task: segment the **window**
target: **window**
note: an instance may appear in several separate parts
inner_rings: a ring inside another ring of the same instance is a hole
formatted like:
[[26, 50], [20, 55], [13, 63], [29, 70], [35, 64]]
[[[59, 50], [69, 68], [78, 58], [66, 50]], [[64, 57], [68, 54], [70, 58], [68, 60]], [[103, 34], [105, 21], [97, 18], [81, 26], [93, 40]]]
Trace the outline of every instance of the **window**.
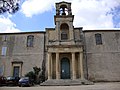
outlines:
[[33, 35], [29, 35], [28, 37], [27, 35], [27, 47], [33, 47], [34, 36]]
[[68, 24], [64, 23], [62, 24], [61, 24], [60, 28], [61, 36], [61, 40], [68, 40], [69, 38], [69, 28]]
[[68, 38], [67, 33], [63, 32], [61, 34], [61, 40], [67, 40]]
[[2, 47], [2, 50], [1, 55], [6, 56], [7, 48], [8, 47]]
[[102, 43], [102, 38], [101, 34], [97, 33], [99, 34], [95, 34], [96, 44], [97, 45], [101, 45]]
[[7, 36], [5, 35], [3, 36], [2, 37], [2, 41], [7, 41]]

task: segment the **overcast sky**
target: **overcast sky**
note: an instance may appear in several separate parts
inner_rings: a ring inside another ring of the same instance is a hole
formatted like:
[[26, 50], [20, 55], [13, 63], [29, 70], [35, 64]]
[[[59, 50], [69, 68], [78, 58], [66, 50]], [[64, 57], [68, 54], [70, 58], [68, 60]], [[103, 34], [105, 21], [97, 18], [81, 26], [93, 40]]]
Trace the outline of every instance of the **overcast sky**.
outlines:
[[[2, 15], [0, 15], [0, 33], [15, 32], [21, 32], [40, 31], [44, 31], [46, 27], [47, 28], [53, 28], [55, 27], [54, 23], [55, 7], [55, 3], [57, 2], [64, 1], [62, 0], [21, 0], [21, 6], [19, 11], [13, 15], [6, 14]], [[83, 27], [84, 30], [95, 29], [113, 29], [120, 28], [120, 0], [64, 0], [72, 3], [72, 14], [75, 15], [74, 18], [74, 26], [77, 27]]]

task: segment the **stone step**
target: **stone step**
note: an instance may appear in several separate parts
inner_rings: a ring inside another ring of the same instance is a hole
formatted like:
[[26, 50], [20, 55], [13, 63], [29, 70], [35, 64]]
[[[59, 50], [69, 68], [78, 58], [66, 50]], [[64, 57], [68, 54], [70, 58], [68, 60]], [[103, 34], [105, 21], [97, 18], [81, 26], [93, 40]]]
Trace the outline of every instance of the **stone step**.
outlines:
[[87, 80], [83, 79], [85, 80], [75, 79], [77, 80], [65, 79], [58, 79], [60, 80], [50, 79], [52, 80], [48, 80], [40, 84], [42, 86], [66, 86], [79, 85], [93, 85], [93, 82], [91, 82]]

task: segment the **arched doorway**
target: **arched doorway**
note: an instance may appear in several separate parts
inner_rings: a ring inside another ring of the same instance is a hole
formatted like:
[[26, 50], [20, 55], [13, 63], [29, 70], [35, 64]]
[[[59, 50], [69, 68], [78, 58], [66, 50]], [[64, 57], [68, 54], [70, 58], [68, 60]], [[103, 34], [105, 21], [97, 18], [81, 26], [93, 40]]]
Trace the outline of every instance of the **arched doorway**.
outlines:
[[68, 58], [62, 58], [61, 63], [61, 79], [70, 79], [70, 62]]

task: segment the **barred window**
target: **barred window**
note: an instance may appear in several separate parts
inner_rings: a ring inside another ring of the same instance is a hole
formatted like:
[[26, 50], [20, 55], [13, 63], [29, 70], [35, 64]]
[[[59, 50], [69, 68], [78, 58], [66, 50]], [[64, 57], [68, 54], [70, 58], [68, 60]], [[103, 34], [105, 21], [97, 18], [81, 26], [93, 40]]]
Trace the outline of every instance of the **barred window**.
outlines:
[[96, 45], [101, 45], [102, 43], [102, 35], [98, 33], [96, 35], [95, 33]]
[[33, 47], [34, 36], [33, 35], [29, 35], [28, 37], [27, 35], [27, 47]]

